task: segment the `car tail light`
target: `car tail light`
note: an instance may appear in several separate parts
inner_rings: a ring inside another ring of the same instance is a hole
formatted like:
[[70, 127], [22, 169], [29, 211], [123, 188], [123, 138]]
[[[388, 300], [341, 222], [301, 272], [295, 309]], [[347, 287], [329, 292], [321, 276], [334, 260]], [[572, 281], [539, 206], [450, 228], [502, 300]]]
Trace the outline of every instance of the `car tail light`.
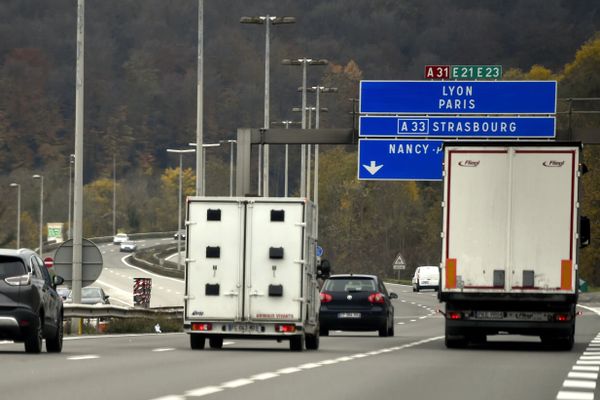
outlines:
[[292, 324], [285, 324], [283, 325], [275, 325], [275, 330], [276, 332], [285, 333], [292, 333], [296, 332], [296, 326]]
[[381, 293], [374, 293], [370, 295], [369, 294], [368, 300], [370, 303], [377, 304], [383, 304], [385, 303], [385, 299], [383, 294]]
[[568, 314], [564, 314], [560, 313], [562, 314], [555, 314], [554, 319], [555, 317], [555, 321], [561, 322], [570, 321], [571, 318], [570, 317]]
[[320, 299], [321, 303], [328, 303], [332, 301], [333, 299], [332, 295], [331, 295], [328, 293], [323, 292], [321, 293], [320, 294]]
[[212, 329], [212, 324], [210, 323], [192, 323], [192, 331], [211, 331]]
[[25, 286], [30, 284], [31, 282], [31, 276], [32, 275], [29, 274], [20, 276], [12, 277], [8, 277], [3, 280], [8, 284], [12, 286]]
[[462, 313], [460, 312], [454, 311], [450, 311], [446, 313], [448, 319], [454, 320], [458, 320], [462, 319]]

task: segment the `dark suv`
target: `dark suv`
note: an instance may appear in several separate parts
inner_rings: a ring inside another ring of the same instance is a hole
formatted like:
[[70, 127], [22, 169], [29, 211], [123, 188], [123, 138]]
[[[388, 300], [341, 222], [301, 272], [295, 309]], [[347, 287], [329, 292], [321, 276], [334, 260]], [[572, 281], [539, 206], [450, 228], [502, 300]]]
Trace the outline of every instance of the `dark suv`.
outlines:
[[56, 286], [64, 282], [63, 278], [56, 276], [52, 277], [42, 261], [34, 251], [27, 249], [0, 249], [0, 339], [6, 339], [24, 343], [26, 353], [39, 353], [42, 349], [42, 340], [46, 338], [46, 348], [48, 352], [61, 352], [63, 340], [63, 307], [62, 300], [56, 291]]

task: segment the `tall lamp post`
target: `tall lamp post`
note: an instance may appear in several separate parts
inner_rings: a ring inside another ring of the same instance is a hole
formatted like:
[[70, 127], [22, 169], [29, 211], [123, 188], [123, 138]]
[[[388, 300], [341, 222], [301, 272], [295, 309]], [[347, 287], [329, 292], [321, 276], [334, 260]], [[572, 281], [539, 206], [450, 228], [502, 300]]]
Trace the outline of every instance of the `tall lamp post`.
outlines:
[[[202, 146], [202, 156], [203, 160], [202, 171], [202, 186], [201, 184], [202, 190], [199, 196], [204, 196], [206, 191], [206, 148], [211, 147], [218, 147], [222, 144], [220, 143], [203, 143]], [[197, 143], [189, 143], [189, 146], [196, 147], [197, 147]], [[197, 149], [193, 149], [194, 152]]]
[[75, 155], [70, 153], [69, 160], [69, 183], [68, 206], [68, 223], [67, 238], [72, 240], [72, 171], [75, 160]]
[[[284, 172], [285, 176], [284, 177], [284, 197], [288, 197], [289, 187], [288, 169], [289, 159], [289, 145], [285, 143], [285, 148], [284, 165], [285, 163]], [[281, 125], [285, 126], [285, 129], [289, 129], [289, 125], [300, 124], [300, 122], [293, 121], [289, 120], [283, 120], [285, 121], [273, 122], [271, 123], [274, 124]]]
[[181, 228], [181, 219], [182, 197], [182, 164], [183, 154], [188, 153], [194, 153], [196, 149], [167, 149], [167, 153], [174, 153], [179, 154], [179, 180], [178, 203], [178, 215], [177, 244], [177, 252], [178, 256], [177, 259], [178, 269], [181, 269], [181, 234], [180, 236]]
[[21, 185], [16, 183], [12, 183], [11, 182], [10, 187], [16, 187], [17, 189], [17, 233], [16, 248], [19, 249], [20, 247], [20, 233], [21, 211]]
[[233, 161], [234, 151], [234, 144], [237, 144], [237, 140], [222, 140], [218, 142], [221, 143], [229, 143], [230, 145], [230, 167], [229, 188], [229, 196], [233, 198], [233, 181], [234, 165]]
[[43, 244], [43, 176], [38, 174], [36, 174], [31, 177], [34, 179], [39, 179], [40, 181], [40, 206], [39, 239], [39, 252], [40, 258], [43, 258], [42, 254], [43, 248], [42, 250]]
[[[270, 25], [290, 24], [295, 23], [295, 18], [287, 16], [281, 17], [267, 15], [265, 16], [240, 17], [240, 23], [251, 24], [258, 24], [265, 25], [265, 77], [264, 100], [264, 128], [268, 130], [270, 119], [269, 115], [270, 79]], [[261, 193], [260, 183], [261, 167], [263, 176], [262, 185], [262, 192], [263, 196], [269, 196], [269, 146], [264, 144], [262, 167], [260, 157], [259, 158], [259, 196]]]
[[[315, 60], [307, 58], [302, 58], [300, 59], [286, 59], [282, 60], [282, 65], [291, 65], [302, 66], [303, 69], [302, 74], [302, 109], [301, 107], [302, 115], [302, 129], [307, 129], [306, 124], [306, 104], [307, 100], [306, 97], [307, 65], [327, 65], [329, 60], [323, 59]], [[301, 197], [306, 197], [306, 145], [302, 144], [301, 147], [301, 175], [300, 179], [301, 183], [300, 188], [300, 193]]]

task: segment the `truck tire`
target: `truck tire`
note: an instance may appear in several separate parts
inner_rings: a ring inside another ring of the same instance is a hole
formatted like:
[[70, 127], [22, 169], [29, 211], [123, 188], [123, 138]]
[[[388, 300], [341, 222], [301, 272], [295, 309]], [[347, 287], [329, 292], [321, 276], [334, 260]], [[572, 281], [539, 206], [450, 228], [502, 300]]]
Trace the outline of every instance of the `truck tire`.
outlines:
[[222, 349], [223, 345], [223, 337], [221, 336], [210, 336], [209, 338], [209, 342], [210, 348], [217, 349]]
[[325, 328], [321, 328], [323, 327], [319, 328], [319, 332], [320, 336], [329, 336], [329, 330]]
[[290, 350], [300, 352], [304, 350], [305, 341], [305, 337], [304, 334], [300, 334], [302, 335], [292, 336], [290, 339]]
[[318, 350], [319, 348], [320, 340], [318, 330], [314, 335], [308, 334], [307, 333], [305, 341], [306, 349], [309, 350]]
[[196, 350], [200, 350], [205, 348], [205, 336], [200, 334], [190, 334], [190, 345], [191, 349]]
[[25, 351], [28, 353], [40, 353], [42, 349], [42, 320], [38, 315], [37, 322], [34, 329], [25, 337], [24, 343]]

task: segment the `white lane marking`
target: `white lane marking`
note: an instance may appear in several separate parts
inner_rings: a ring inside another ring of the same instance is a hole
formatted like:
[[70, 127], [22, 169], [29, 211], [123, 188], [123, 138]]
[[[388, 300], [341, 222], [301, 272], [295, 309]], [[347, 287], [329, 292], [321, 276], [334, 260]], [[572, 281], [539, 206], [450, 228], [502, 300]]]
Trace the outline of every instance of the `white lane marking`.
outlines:
[[571, 388], [588, 389], [595, 389], [596, 387], [596, 382], [577, 380], [572, 380], [566, 379], [563, 384], [563, 387]]
[[199, 397], [212, 394], [223, 391], [224, 389], [220, 387], [210, 386], [211, 387], [206, 387], [189, 391], [185, 393], [186, 396], [195, 397]]
[[255, 375], [249, 378], [252, 380], [256, 380], [261, 381], [274, 378], [279, 376], [279, 375], [275, 373], [267, 372], [268, 373], [263, 373]]
[[568, 377], [568, 378], [579, 379], [589, 379], [596, 380], [598, 377], [598, 373], [588, 372], [569, 372]]
[[411, 319], [410, 322], [416, 322], [416, 319]]
[[[284, 374], [289, 374], [311, 369], [344, 361], [350, 361], [378, 354], [391, 352], [413, 347], [430, 342], [442, 339], [443, 336], [429, 338], [415, 342], [410, 343], [400, 346], [390, 347], [367, 353], [360, 353], [350, 356], [340, 357], [336, 359], [326, 360], [314, 363], [309, 363], [303, 364], [297, 367], [290, 367], [281, 369], [275, 372], [266, 372], [254, 375], [249, 378], [242, 378], [223, 383], [218, 386], [210, 386], [196, 389], [185, 392], [184, 396], [191, 397], [198, 397], [220, 392], [227, 389], [232, 389], [251, 384], [255, 382], [275, 378]], [[175, 395], [171, 398], [179, 400], [180, 398]], [[170, 400], [170, 395], [164, 398]]]
[[176, 349], [174, 348], [158, 348], [151, 350], [154, 352], [162, 352], [173, 351]]
[[[133, 298], [133, 294], [113, 285], [112, 285], [100, 280], [95, 281], [101, 285], [110, 288], [110, 289], [120, 293], [123, 297], [124, 296]], [[129, 303], [123, 301], [121, 301], [130, 306], [133, 306], [133, 301], [132, 299]], [[112, 296], [114, 297], [112, 298], [116, 300], [116, 296]]]
[[594, 308], [578, 304], [577, 305], [577, 306], [583, 308], [592, 312], [598, 315], [600, 315], [600, 309], [596, 308]]
[[166, 396], [158, 398], [152, 399], [155, 400], [185, 400], [185, 397], [181, 396], [171, 395], [170, 396]]
[[583, 355], [579, 358], [582, 360], [600, 360], [600, 355]]
[[397, 323], [397, 325], [403, 325], [406, 323], [404, 322], [401, 322]]
[[126, 258], [130, 257], [132, 255], [127, 255], [122, 258], [121, 261], [123, 263], [129, 267], [137, 270], [147, 274], [153, 276], [160, 278], [171, 280], [177, 282], [184, 282], [184, 280], [182, 279], [178, 279], [164, 276], [156, 274], [153, 273], [137, 267], [130, 264], [126, 261]]
[[86, 360], [93, 359], [97, 359], [101, 357], [98, 355], [83, 355], [81, 356], [75, 356], [67, 357], [67, 360], [73, 361]]
[[559, 391], [557, 396], [557, 400], [594, 400], [594, 393], [581, 392]]
[[583, 360], [579, 360], [575, 363], [578, 365], [600, 365], [600, 360], [594, 361]]
[[571, 368], [575, 371], [591, 371], [600, 372], [600, 366], [582, 366], [576, 365]]

